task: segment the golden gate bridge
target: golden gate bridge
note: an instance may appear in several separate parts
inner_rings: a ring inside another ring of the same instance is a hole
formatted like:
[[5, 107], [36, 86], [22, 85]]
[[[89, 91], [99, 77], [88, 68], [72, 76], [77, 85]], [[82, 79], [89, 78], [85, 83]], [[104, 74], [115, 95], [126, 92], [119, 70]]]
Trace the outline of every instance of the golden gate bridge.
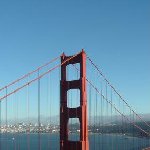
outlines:
[[72, 56], [66, 56], [64, 53], [25, 75], [0, 89], [0, 150], [29, 150], [33, 149], [42, 150], [102, 150], [136, 150], [149, 149], [150, 143], [150, 124], [143, 119], [128, 103], [110, 82], [99, 68], [87, 54], [82, 49], [82, 51]]

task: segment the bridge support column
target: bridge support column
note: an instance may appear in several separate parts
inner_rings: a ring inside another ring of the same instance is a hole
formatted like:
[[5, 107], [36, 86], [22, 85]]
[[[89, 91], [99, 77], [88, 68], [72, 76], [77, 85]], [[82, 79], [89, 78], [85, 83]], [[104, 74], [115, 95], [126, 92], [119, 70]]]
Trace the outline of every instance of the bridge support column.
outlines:
[[[60, 150], [89, 150], [88, 134], [87, 107], [87, 100], [86, 81], [86, 55], [84, 51], [82, 49], [82, 52], [75, 57], [71, 59], [65, 63], [61, 66], [61, 72], [60, 91]], [[68, 134], [69, 130], [68, 125], [69, 118], [79, 118], [80, 124], [80, 140], [78, 141], [69, 141], [68, 138]], [[68, 108], [67, 105], [67, 99], [68, 101], [67, 95], [67, 91], [71, 89], [79, 89], [80, 91], [80, 106], [76, 108]], [[66, 74], [66, 69], [67, 65], [71, 64], [75, 64], [78, 63], [80, 64], [80, 78], [79, 80], [67, 81]], [[70, 56], [65, 56], [65, 54], [64, 53], [61, 57], [61, 63], [72, 57]]]

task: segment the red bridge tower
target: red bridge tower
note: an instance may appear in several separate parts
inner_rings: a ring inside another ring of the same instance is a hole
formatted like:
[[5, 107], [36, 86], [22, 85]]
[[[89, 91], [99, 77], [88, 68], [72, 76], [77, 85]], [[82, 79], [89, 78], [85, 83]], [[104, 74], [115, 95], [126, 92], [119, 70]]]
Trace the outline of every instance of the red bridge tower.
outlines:
[[[74, 57], [70, 56], [65, 56], [65, 54], [64, 53], [61, 57], [61, 63], [65, 63], [61, 66], [61, 72], [60, 91], [60, 150], [89, 150], [88, 134], [87, 113], [87, 100], [86, 81], [86, 55], [84, 51], [82, 49], [82, 52]], [[79, 118], [80, 126], [80, 141], [69, 141], [68, 138], [68, 124], [69, 118]], [[67, 105], [67, 91], [71, 89], [79, 89], [80, 91], [80, 106], [76, 108], [68, 108]], [[78, 63], [80, 64], [80, 79], [78, 80], [67, 81], [66, 76], [66, 69], [67, 65], [71, 64], [75, 64]], [[66, 62], [67, 58], [69, 60]]]

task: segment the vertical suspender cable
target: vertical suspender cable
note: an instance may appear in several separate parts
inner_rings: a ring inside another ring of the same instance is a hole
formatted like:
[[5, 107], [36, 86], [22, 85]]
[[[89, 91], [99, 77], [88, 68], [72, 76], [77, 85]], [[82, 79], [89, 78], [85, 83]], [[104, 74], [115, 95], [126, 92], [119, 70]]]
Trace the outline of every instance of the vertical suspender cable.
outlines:
[[[118, 133], [121, 134], [121, 129], [122, 131], [121, 127], [122, 123], [122, 116], [118, 116], [121, 117], [117, 120], [118, 126]], [[121, 111], [122, 111], [121, 108], [121, 104], [120, 99], [121, 98], [117, 97], [118, 99], [118, 103], [120, 110]], [[118, 117], [117, 116], [117, 118], [118, 118]], [[119, 121], [119, 119], [120, 119], [120, 120]], [[118, 138], [118, 140], [119, 140], [119, 139]]]
[[40, 129], [41, 130], [40, 115], [40, 82], [39, 73], [39, 69], [38, 72], [38, 79], [39, 77], [38, 82], [38, 149], [41, 150], [41, 136], [40, 131], [41, 133]]
[[[104, 109], [103, 102], [103, 97], [101, 93], [101, 132], [102, 133], [101, 138], [101, 150], [103, 150], [103, 107]], [[101, 88], [101, 92], [102, 94], [103, 92], [103, 84]]]
[[[101, 115], [101, 111], [97, 111], [99, 112], [98, 115], [98, 138], [99, 136], [98, 143], [98, 149], [100, 149], [100, 145], [101, 143], [100, 138], [101, 140], [101, 134], [100, 136], [101, 132], [101, 125], [100, 127], [101, 124], [100, 119]], [[99, 103], [98, 107], [100, 110], [100, 101], [99, 99]], [[100, 99], [99, 96], [97, 97]]]
[[16, 103], [16, 129], [17, 127], [16, 136], [17, 140], [16, 141], [16, 146], [17, 150], [19, 150], [19, 135], [18, 137], [19, 132], [19, 128], [18, 115], [18, 98], [16, 93], [13, 95], [15, 95]]
[[[112, 104], [111, 106], [111, 129], [112, 127], [113, 129], [112, 120]], [[111, 137], [111, 149], [113, 150], [113, 137]], [[113, 98], [112, 87], [110, 93], [111, 91], [111, 103], [114, 103], [112, 102]], [[112, 129], [111, 130], [112, 133]]]
[[[95, 104], [96, 106], [95, 98], [94, 96], [94, 116], [93, 114], [94, 120], [94, 150], [95, 150], [95, 120], [96, 112], [95, 114], [96, 109]], [[96, 94], [96, 93], [95, 92], [95, 94]]]
[[7, 112], [8, 114], [7, 105], [8, 107], [7, 100], [7, 96], [8, 90], [6, 85], [6, 97], [5, 102], [6, 100], [6, 108], [5, 109], [6, 113], [5, 111], [6, 115], [5, 113], [6, 117], [5, 123], [6, 129], [6, 150], [8, 150], [8, 119], [7, 121], [8, 117], [7, 119], [8, 115]]
[[101, 149], [103, 150], [103, 142], [104, 144], [103, 139], [103, 130], [104, 126], [103, 121], [103, 112], [104, 108], [103, 110], [104, 107], [103, 102], [104, 100], [102, 95], [103, 93], [103, 83], [102, 81], [101, 90], [101, 94], [102, 92], [101, 97], [101, 131], [102, 135], [101, 139], [102, 137], [101, 144]]
[[[51, 80], [50, 75], [49, 73], [49, 87], [48, 85], [49, 89], [48, 91], [49, 95], [49, 114], [50, 118], [49, 123], [49, 131], [51, 131], [52, 123], [51, 119], [52, 121], [51, 110], [52, 107], [50, 106], [52, 105], [51, 101], [52, 97], [50, 96], [53, 94], [49, 94], [52, 92], [51, 89], [50, 85], [52, 84], [50, 84], [51, 82], [50, 78]], [[50, 135], [49, 142], [49, 150], [50, 150], [52, 149], [51, 144], [52, 146], [51, 142], [52, 144], [51, 140], [51, 136]]]
[[13, 126], [14, 130], [13, 138], [14, 138], [13, 142], [13, 146], [14, 150], [16, 150], [16, 132], [15, 127], [16, 129], [16, 110], [15, 106], [16, 108], [16, 103], [14, 95], [13, 96], [12, 100], [13, 102], [13, 106], [14, 120], [14, 128]]
[[92, 127], [91, 122], [91, 109], [92, 105], [91, 100], [91, 85], [89, 85], [89, 128], [91, 133], [92, 128], [90, 127]]
[[91, 123], [92, 125], [91, 116], [91, 109], [92, 105], [91, 100], [91, 85], [89, 85], [89, 127], [91, 131]]
[[17, 132], [18, 128], [17, 124], [18, 126], [17, 121], [17, 103], [16, 94], [14, 92], [14, 98], [15, 102], [14, 106], [15, 104], [15, 150], [18, 150], [18, 136], [17, 138], [18, 134], [17, 136], [18, 132], [17, 134], [18, 130]]
[[[99, 112], [98, 115], [98, 138], [99, 136], [98, 143], [98, 149], [102, 148], [101, 147], [101, 143], [102, 145], [101, 140], [101, 132], [102, 134], [101, 129], [101, 110], [97, 111]], [[101, 98], [101, 97], [98, 96], [99, 100], [98, 102], [99, 102], [98, 107], [100, 110], [101, 106], [101, 100], [100, 102]], [[100, 84], [100, 86], [101, 86], [101, 85]]]
[[[95, 116], [96, 118], [95, 118], [95, 127], [97, 128], [95, 129], [95, 145], [96, 145], [96, 148], [99, 145], [99, 143], [97, 143], [97, 140], [98, 140], [97, 132], [99, 131], [97, 129], [98, 129], [98, 114], [97, 114], [97, 108], [98, 106], [97, 105], [98, 105], [98, 98], [97, 98], [97, 92], [95, 93], [95, 106], [97, 107], [95, 108], [96, 109], [95, 111], [96, 113]], [[97, 76], [97, 72], [95, 73], [95, 76]], [[97, 81], [96, 84], [97, 84]], [[97, 149], [97, 148], [96, 149]]]
[[[132, 129], [132, 124], [130, 123], [130, 129], [129, 133], [131, 133], [131, 137], [133, 138]], [[132, 116], [132, 112], [130, 108], [130, 122], [133, 122], [132, 119], [133, 119]], [[133, 139], [132, 141], [132, 145], [128, 146], [131, 148], [130, 146], [134, 147], [133, 143]]]
[[19, 92], [17, 93], [15, 93], [17, 102], [17, 134], [18, 144], [17, 148], [18, 146], [18, 150], [20, 150], [20, 133], [21, 131], [19, 129], [19, 115], [21, 112], [19, 114], [19, 107], [20, 109], [19, 104]]
[[[46, 117], [48, 117], [48, 114], [49, 110], [48, 109], [49, 103], [48, 99], [49, 101], [49, 83], [48, 85], [49, 81], [49, 73], [47, 76], [47, 83], [46, 87], [47, 85], [46, 90]], [[46, 124], [46, 128], [47, 142], [47, 149], [49, 149], [49, 135], [47, 131], [48, 131], [48, 126], [49, 122], [47, 119]]]
[[[135, 134], [134, 131], [135, 133], [134, 127], [133, 125], [133, 145], [135, 148], [135, 144], [134, 137], [135, 139]], [[133, 115], [133, 122], [135, 122], [134, 119], [134, 112]]]
[[114, 149], [119, 150], [118, 148], [118, 144], [117, 140], [118, 136], [117, 138], [118, 128], [117, 117], [117, 113], [115, 109], [115, 115], [116, 127], [116, 140], [115, 140], [117, 144], [116, 143], [116, 148]]
[[[107, 121], [108, 117], [108, 102], [106, 102], [106, 113], [105, 124], [106, 124], [108, 120]], [[106, 98], [107, 100], [108, 98], [108, 86], [106, 81], [105, 84], [105, 90], [106, 94], [105, 92]], [[106, 144], [107, 142], [110, 146], [108, 134], [106, 129]]]
[[[122, 117], [122, 130], [123, 138], [125, 135], [125, 123], [123, 115]], [[123, 111], [124, 116], [126, 116], [125, 111], [124, 103], [122, 103]], [[124, 150], [125, 150], [126, 146], [126, 145], [123, 141], [123, 146]]]
[[[30, 126], [29, 113], [30, 108], [29, 107], [29, 85], [28, 83], [27, 90], [27, 146], [28, 150], [30, 150]], [[29, 80], [29, 79], [28, 78], [28, 80]]]
[[[123, 118], [124, 126], [124, 135], [127, 136], [126, 133], [127, 128], [126, 127], [126, 122], [125, 118]], [[123, 102], [124, 115], [127, 116], [126, 112], [126, 108]], [[124, 143], [125, 150], [127, 149], [126, 143], [125, 145]]]
[[[119, 134], [121, 138], [123, 138], [122, 131], [122, 120], [123, 116], [122, 115], [118, 117], [121, 117], [117, 119], [119, 120], [117, 120], [118, 122], [119, 130]], [[118, 98], [119, 106], [120, 110], [122, 113], [123, 114], [121, 102], [119, 97], [116, 98]], [[121, 143], [123, 149], [123, 145], [122, 144], [124, 143]], [[120, 147], [121, 146], [118, 146], [118, 150]], [[119, 138], [118, 139], [119, 141]]]
[[[138, 140], [136, 137], [137, 148], [139, 149], [140, 147], [140, 142], [137, 141]], [[137, 116], [135, 116], [135, 123], [139, 124], [138, 123]], [[138, 137], [138, 134], [136, 129], [135, 128], [136, 136], [137, 137]]]
[[[97, 103], [98, 105], [97, 100], [97, 91], [96, 93], [96, 123], [95, 121], [96, 129], [96, 134], [95, 143], [97, 146], [97, 131], [98, 127], [97, 129], [98, 125], [97, 127], [98, 123], [97, 118], [98, 118], [97, 111]], [[98, 142], [98, 144], [99, 144], [99, 143]]]

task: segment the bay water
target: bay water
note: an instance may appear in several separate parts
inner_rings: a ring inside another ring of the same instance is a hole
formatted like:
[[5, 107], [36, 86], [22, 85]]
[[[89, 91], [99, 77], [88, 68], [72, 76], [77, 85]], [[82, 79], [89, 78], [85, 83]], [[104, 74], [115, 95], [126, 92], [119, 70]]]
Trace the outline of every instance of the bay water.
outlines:
[[[47, 134], [49, 133], [45, 133], [37, 134], [39, 133], [25, 134], [20, 133], [18, 134], [1, 134], [0, 137], [0, 150], [39, 150], [39, 145], [41, 148], [40, 150], [59, 150], [59, 134], [57, 133]], [[150, 146], [150, 140], [146, 138], [130, 137], [131, 136], [121, 135], [103, 134], [105, 135], [99, 134], [91, 134], [93, 133], [89, 134], [89, 140], [90, 150], [141, 150], [146, 147]], [[75, 134], [71, 135], [75, 138], [76, 136]]]

